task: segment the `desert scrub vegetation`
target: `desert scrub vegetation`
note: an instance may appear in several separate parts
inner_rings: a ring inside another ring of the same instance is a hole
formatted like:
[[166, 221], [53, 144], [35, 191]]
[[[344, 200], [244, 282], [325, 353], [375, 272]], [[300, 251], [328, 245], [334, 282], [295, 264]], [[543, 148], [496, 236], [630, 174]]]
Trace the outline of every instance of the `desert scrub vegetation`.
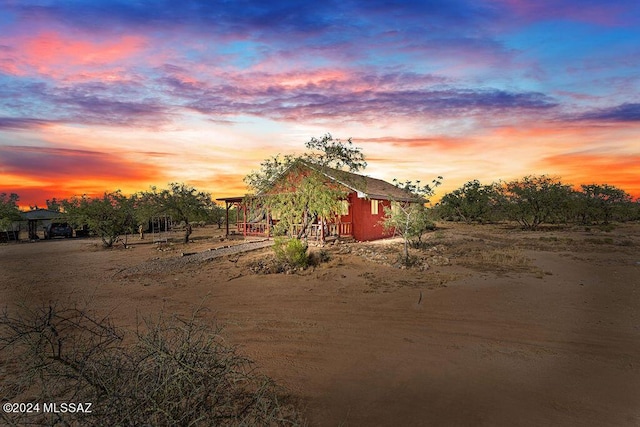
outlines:
[[275, 238], [273, 248], [276, 261], [280, 263], [285, 264], [293, 268], [299, 267], [306, 268], [309, 263], [309, 257], [307, 252], [308, 248], [307, 244], [299, 239], [295, 238], [278, 237]]
[[326, 249], [311, 251], [306, 243], [296, 238], [276, 237], [273, 248], [273, 254], [261, 257], [248, 263], [249, 270], [258, 274], [273, 274], [284, 273], [289, 274], [302, 271], [310, 267], [316, 267], [331, 260], [331, 254]]
[[598, 184], [582, 185], [580, 190], [576, 190], [574, 185], [563, 183], [560, 178], [543, 175], [537, 176], [530, 175], [510, 182], [496, 182], [489, 185], [483, 185], [477, 180], [469, 181], [459, 188], [443, 196], [440, 202], [436, 205], [435, 210], [440, 217], [448, 221], [460, 221], [481, 223], [511, 221], [515, 221], [524, 229], [533, 231], [538, 229], [543, 225], [599, 225], [605, 232], [612, 222], [622, 222], [637, 221], [640, 216], [640, 199], [633, 200], [632, 196], [621, 189], [607, 184]]
[[196, 319], [198, 312], [186, 319], [162, 314], [156, 319], [140, 321], [133, 336], [128, 336], [108, 319], [86, 310], [49, 305], [33, 309], [22, 307], [14, 314], [5, 309], [0, 317], [0, 350], [10, 361], [0, 387], [5, 402], [91, 402], [90, 413], [38, 413], [24, 414], [0, 413], [3, 425], [53, 425], [128, 426], [139, 425], [170, 426], [301, 425], [303, 421], [294, 404], [273, 381], [255, 371], [251, 361], [240, 355], [223, 340], [218, 326], [202, 323]]

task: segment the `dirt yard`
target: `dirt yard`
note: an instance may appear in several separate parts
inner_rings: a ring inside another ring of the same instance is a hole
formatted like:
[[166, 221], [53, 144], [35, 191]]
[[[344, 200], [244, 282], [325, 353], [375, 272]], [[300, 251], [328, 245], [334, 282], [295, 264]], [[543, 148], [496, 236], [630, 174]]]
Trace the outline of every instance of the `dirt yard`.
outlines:
[[38, 304], [50, 301], [88, 305], [112, 317], [121, 327], [134, 327], [137, 316], [153, 316], [161, 311], [189, 315], [200, 306], [208, 309], [202, 314], [223, 323], [228, 340], [256, 362], [259, 369], [302, 399], [310, 426], [404, 426], [481, 425], [490, 426], [593, 425], [640, 426], [640, 225], [622, 225], [607, 233], [595, 227], [527, 232], [502, 226], [471, 226], [445, 223], [426, 237], [419, 268], [405, 269], [394, 267], [398, 244], [388, 242], [339, 244], [326, 247], [332, 259], [321, 266], [293, 274], [255, 274], [250, 267], [270, 253], [270, 248], [198, 262], [170, 263], [184, 252], [198, 252], [236, 242], [221, 241], [219, 229], [196, 229], [193, 244], [155, 244], [150, 240], [130, 240], [130, 247], [103, 250], [95, 239], [61, 239], [0, 245], [0, 303], [10, 309], [19, 303]]

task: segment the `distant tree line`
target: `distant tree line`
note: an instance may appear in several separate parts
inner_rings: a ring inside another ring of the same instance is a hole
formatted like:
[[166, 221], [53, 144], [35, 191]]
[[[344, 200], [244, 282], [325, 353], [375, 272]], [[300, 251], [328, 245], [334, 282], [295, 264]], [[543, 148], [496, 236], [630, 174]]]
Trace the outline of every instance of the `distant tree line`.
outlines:
[[640, 200], [633, 201], [631, 196], [623, 190], [609, 184], [597, 184], [581, 185], [579, 189], [556, 178], [545, 175], [535, 176], [532, 175], [508, 182], [498, 182], [486, 185], [476, 180], [469, 181], [456, 190], [446, 194], [434, 208], [439, 217], [446, 220], [480, 223], [504, 221], [516, 221], [525, 229], [534, 230], [543, 224], [577, 224], [581, 225], [608, 224], [613, 221], [621, 222], [640, 220]]
[[0, 241], [9, 240], [9, 233], [13, 231], [12, 223], [21, 219], [20, 211], [17, 203], [20, 197], [15, 193], [0, 193]]
[[[68, 199], [53, 199], [45, 201], [48, 209], [64, 213], [67, 221], [75, 228], [86, 226], [101, 239], [104, 247], [111, 247], [122, 235], [136, 233], [141, 225], [147, 231], [147, 224], [155, 217], [168, 216], [175, 222], [183, 224], [184, 234], [184, 242], [188, 244], [193, 224], [197, 222], [212, 223], [221, 227], [225, 217], [225, 209], [216, 204], [209, 193], [203, 192], [183, 183], [171, 183], [164, 189], [152, 187], [147, 191], [141, 191], [127, 197], [119, 190], [105, 192], [100, 196], [75, 196]], [[20, 197], [16, 194], [0, 193], [0, 230], [10, 226], [11, 222], [21, 220], [20, 211], [17, 204]]]

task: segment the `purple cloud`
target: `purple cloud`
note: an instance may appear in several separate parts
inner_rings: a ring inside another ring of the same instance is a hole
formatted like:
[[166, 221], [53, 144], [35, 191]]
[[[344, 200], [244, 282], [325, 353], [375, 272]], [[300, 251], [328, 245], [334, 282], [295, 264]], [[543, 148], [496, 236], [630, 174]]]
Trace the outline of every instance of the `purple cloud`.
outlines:
[[384, 88], [380, 90], [371, 89], [360, 91], [349, 91], [333, 90], [330, 85], [293, 88], [271, 86], [267, 88], [255, 88], [231, 86], [218, 86], [203, 90], [181, 92], [187, 101], [186, 106], [204, 114], [219, 115], [249, 114], [279, 120], [308, 120], [337, 119], [370, 121], [376, 117], [395, 116], [418, 117], [458, 117], [462, 115], [472, 115], [490, 111], [508, 114], [525, 110], [535, 111], [551, 109], [558, 104], [550, 97], [538, 92], [515, 92], [493, 89], [478, 90], [459, 88], [432, 89], [428, 88], [406, 89]]
[[139, 126], [156, 128], [167, 123], [171, 120], [170, 108], [156, 96], [147, 95], [143, 85], [120, 83], [105, 84], [100, 82], [73, 84], [58, 86], [41, 82], [18, 85], [0, 84], [0, 109], [11, 113], [0, 119], [0, 128], [18, 128], [29, 127], [50, 122], [58, 122], [105, 125], [110, 126]]
[[121, 155], [106, 152], [57, 148], [33, 146], [9, 146], [0, 146], [0, 167], [10, 174], [21, 176], [39, 177], [46, 179], [69, 179], [73, 178], [88, 179], [104, 179], [115, 180], [119, 178], [131, 180], [141, 180], [156, 176], [158, 172], [153, 165], [139, 164], [129, 161]]
[[21, 130], [37, 128], [41, 127], [48, 124], [53, 123], [48, 120], [29, 118], [0, 117], [0, 130]]
[[583, 114], [577, 117], [577, 120], [611, 122], [640, 122], [640, 103], [625, 103], [620, 105], [594, 110]]

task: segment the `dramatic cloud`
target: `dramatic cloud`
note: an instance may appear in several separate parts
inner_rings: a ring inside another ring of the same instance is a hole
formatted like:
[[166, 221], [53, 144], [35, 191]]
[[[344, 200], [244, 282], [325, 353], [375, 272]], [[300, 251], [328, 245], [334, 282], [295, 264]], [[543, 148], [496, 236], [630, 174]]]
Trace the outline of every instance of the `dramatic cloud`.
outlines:
[[364, 143], [378, 173], [407, 173], [406, 178], [421, 176], [428, 158], [430, 171], [445, 175], [445, 184], [454, 188], [471, 179], [515, 178], [527, 174], [565, 171], [578, 180], [593, 179], [639, 187], [633, 168], [618, 162], [638, 152], [640, 109], [640, 3], [635, 0], [608, 2], [596, 0], [451, 0], [346, 2], [334, 0], [312, 3], [287, 0], [277, 2], [204, 0], [142, 2], [111, 0], [27, 0], [0, 2], [0, 191], [18, 187], [35, 196], [39, 186], [69, 194], [97, 188], [113, 189], [115, 182], [131, 188], [177, 180], [191, 181], [214, 193], [228, 194], [242, 188], [241, 177], [270, 155], [302, 148], [304, 141], [327, 132]]
[[6, 173], [21, 176], [34, 177], [43, 181], [72, 180], [76, 179], [93, 180], [99, 179], [116, 182], [120, 180], [145, 182], [162, 176], [152, 165], [130, 162], [121, 155], [104, 152], [29, 146], [0, 146], [0, 166]]
[[85, 124], [99, 124], [117, 126], [144, 126], [156, 128], [170, 120], [170, 113], [165, 105], [156, 98], [146, 97], [144, 88], [137, 84], [127, 83], [106, 84], [101, 82], [85, 83], [57, 87], [46, 83], [32, 83], [13, 87], [0, 81], [0, 95], [5, 95], [0, 101], [0, 114], [4, 111], [6, 115], [10, 114], [14, 117], [3, 117], [0, 122], [0, 129], [3, 122], [8, 123], [63, 122]]
[[225, 85], [209, 87], [202, 83], [186, 82], [176, 79], [165, 79], [164, 83], [170, 86], [174, 96], [191, 100], [185, 105], [205, 114], [218, 115], [249, 114], [276, 120], [323, 120], [336, 119], [367, 122], [381, 116], [436, 117], [464, 116], [493, 111], [501, 111], [506, 114], [519, 113], [523, 110], [545, 110], [557, 106], [556, 100], [544, 94], [535, 92], [513, 92], [495, 89], [480, 89], [450, 88], [440, 83], [444, 80], [431, 76], [390, 74], [381, 76], [369, 75], [359, 75], [343, 80], [330, 79], [311, 83], [303, 77], [296, 80], [286, 76], [268, 76], [265, 80], [274, 82], [268, 86], [247, 84], [243, 85]]
[[76, 74], [81, 70], [89, 70], [107, 66], [113, 69], [113, 64], [131, 58], [136, 54], [140, 52], [144, 44], [144, 40], [137, 36], [125, 36], [115, 40], [105, 40], [91, 41], [79, 40], [73, 36], [50, 32], [46, 32], [32, 36], [11, 38], [3, 40], [14, 48], [6, 47], [0, 51], [0, 61], [13, 64], [12, 68], [5, 68], [8, 73], [26, 75], [31, 72], [50, 77], [65, 78], [70, 75]]

